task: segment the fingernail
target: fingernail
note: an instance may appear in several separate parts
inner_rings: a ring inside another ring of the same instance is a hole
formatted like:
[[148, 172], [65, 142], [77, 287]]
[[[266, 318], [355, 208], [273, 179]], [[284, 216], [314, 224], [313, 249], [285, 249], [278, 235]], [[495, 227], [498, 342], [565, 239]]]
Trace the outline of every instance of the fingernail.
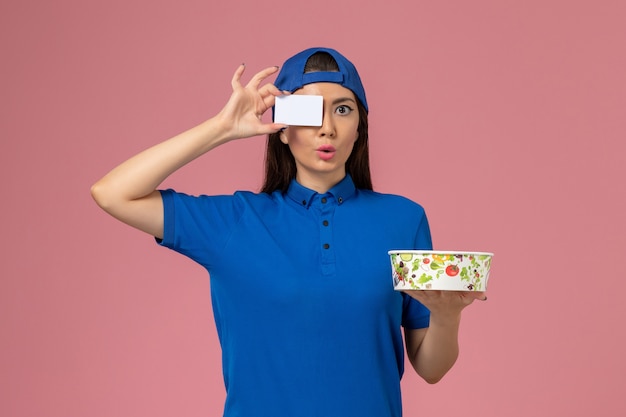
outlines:
[[487, 301], [487, 296], [483, 297], [485, 298], [479, 299], [482, 301]]

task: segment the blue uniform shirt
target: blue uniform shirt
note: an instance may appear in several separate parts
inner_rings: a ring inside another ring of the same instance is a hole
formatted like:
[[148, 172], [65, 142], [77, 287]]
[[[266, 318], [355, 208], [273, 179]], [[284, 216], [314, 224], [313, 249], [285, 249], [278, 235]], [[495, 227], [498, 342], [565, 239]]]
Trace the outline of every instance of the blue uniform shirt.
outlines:
[[391, 249], [432, 249], [428, 220], [421, 206], [403, 197], [356, 189], [350, 175], [326, 193], [320, 194], [293, 181], [286, 193], [258, 194], [241, 191], [229, 196], [191, 196], [168, 190], [162, 192], [165, 216], [163, 245], [188, 256], [205, 267], [210, 274], [212, 305], [223, 357], [223, 373], [227, 394], [224, 417], [380, 417], [401, 415], [400, 379], [405, 368], [401, 326], [412, 328], [428, 327], [429, 311], [412, 298], [393, 290], [391, 268], [387, 251]]

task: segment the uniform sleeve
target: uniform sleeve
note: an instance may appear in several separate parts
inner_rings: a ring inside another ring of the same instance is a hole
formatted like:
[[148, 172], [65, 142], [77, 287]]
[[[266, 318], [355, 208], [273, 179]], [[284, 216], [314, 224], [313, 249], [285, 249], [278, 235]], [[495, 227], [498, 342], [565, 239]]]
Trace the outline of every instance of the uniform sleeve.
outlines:
[[[403, 303], [402, 324], [404, 328], [414, 329], [425, 328], [429, 326], [430, 312], [427, 308], [418, 301], [408, 295], [403, 293]], [[414, 249], [431, 250], [433, 249], [432, 242], [428, 221], [425, 213], [422, 210], [422, 215], [417, 230], [414, 245]]]
[[236, 195], [226, 196], [192, 196], [169, 189], [160, 191], [163, 200], [164, 212], [164, 230], [163, 239], [157, 239], [157, 243], [189, 257], [208, 269], [218, 258], [221, 251], [225, 246], [234, 228], [241, 218], [244, 208], [243, 200]]

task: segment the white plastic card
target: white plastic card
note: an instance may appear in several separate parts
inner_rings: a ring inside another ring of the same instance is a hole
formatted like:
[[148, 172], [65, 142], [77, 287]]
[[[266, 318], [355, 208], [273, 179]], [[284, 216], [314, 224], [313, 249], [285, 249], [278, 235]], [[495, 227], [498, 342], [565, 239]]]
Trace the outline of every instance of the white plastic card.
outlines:
[[274, 114], [274, 122], [297, 126], [322, 126], [323, 104], [323, 96], [311, 95], [286, 95], [277, 97], [276, 96]]

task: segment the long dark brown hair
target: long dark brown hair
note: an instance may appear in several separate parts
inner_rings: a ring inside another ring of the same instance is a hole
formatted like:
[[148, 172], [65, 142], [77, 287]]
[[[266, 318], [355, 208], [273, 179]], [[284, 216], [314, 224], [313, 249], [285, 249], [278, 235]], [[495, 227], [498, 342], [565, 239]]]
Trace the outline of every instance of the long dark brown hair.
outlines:
[[[261, 191], [268, 194], [278, 190], [286, 192], [290, 183], [296, 176], [296, 165], [295, 160], [288, 146], [280, 140], [280, 132], [268, 135], [265, 159], [265, 180]], [[346, 173], [351, 175], [356, 188], [373, 190], [371, 179], [369, 161], [368, 130], [368, 121], [367, 112], [358, 98], [356, 98], [359, 115], [358, 138], [355, 143], [351, 154], [346, 162]], [[329, 53], [317, 52], [310, 57], [305, 66], [304, 73], [323, 71], [339, 71], [338, 65]]]

